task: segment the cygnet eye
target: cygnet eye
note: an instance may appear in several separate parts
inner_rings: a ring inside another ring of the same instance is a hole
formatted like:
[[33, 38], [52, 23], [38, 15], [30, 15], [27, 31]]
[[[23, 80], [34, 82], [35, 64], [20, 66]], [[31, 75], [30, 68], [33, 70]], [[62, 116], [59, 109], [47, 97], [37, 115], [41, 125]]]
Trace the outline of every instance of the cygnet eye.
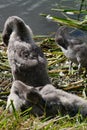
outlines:
[[30, 53], [28, 50], [23, 51], [21, 52], [21, 56], [25, 59], [27, 59], [29, 57]]
[[26, 52], [25, 50], [24, 55], [26, 58], [29, 56], [29, 52], [27, 51]]

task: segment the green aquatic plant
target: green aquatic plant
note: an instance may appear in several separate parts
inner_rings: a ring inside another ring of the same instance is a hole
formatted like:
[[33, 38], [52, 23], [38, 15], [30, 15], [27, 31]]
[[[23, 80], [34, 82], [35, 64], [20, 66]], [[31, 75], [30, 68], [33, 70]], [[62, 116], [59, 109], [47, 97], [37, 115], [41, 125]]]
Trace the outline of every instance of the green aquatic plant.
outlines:
[[[81, 3], [79, 9], [80, 10], [73, 9], [59, 8], [57, 5], [57, 8], [52, 8], [52, 11], [62, 12], [60, 13], [64, 16], [63, 17], [55, 16], [53, 16], [49, 14], [40, 14], [43, 16], [47, 18], [48, 20], [53, 21], [62, 25], [68, 25], [68, 26], [77, 28], [82, 30], [87, 31], [87, 11], [85, 2], [87, 2], [87, 0], [82, 0], [80, 1]], [[70, 15], [77, 15], [77, 19], [75, 18], [70, 17]], [[84, 10], [83, 8], [84, 6]]]

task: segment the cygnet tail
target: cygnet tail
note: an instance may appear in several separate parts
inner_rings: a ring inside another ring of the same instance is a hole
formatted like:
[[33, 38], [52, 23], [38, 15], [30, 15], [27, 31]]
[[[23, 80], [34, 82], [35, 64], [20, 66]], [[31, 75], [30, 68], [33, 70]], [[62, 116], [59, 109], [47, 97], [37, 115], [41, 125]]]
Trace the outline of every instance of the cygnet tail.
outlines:
[[69, 46], [68, 39], [68, 34], [67, 27], [65, 26], [61, 26], [57, 31], [55, 37], [55, 42], [60, 46], [67, 50], [68, 44]]

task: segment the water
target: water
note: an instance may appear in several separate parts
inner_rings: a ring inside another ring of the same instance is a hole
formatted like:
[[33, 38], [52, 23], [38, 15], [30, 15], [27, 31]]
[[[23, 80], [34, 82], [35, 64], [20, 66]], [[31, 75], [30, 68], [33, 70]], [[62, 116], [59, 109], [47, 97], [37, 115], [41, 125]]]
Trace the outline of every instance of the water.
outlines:
[[[42, 34], [50, 34], [51, 32], [55, 32], [57, 29], [57, 24], [52, 22], [48, 22], [44, 17], [40, 16], [40, 13], [44, 13], [56, 15], [61, 16], [61, 14], [57, 12], [55, 14], [52, 10], [51, 12], [51, 8], [56, 7], [54, 6], [58, 3], [61, 3], [61, 0], [0, 0], [0, 31], [4, 30], [3, 29], [3, 26], [6, 20], [9, 16], [16, 15], [22, 18], [23, 18], [23, 19], [32, 29], [35, 35]], [[68, 6], [73, 5], [74, 7], [74, 2], [71, 2], [74, 0], [68, 0], [70, 1], [64, 3], [68, 5]]]

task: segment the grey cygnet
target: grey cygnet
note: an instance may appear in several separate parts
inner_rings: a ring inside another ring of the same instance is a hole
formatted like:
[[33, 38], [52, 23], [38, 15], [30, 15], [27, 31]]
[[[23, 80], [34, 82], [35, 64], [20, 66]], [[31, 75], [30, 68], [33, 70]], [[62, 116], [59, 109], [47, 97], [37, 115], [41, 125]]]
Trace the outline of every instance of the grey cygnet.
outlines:
[[12, 73], [13, 77], [13, 80], [19, 80], [28, 85], [36, 87], [39, 86], [43, 86], [49, 83], [50, 83], [50, 81], [47, 72], [47, 66], [46, 58], [45, 58], [43, 53], [40, 48], [35, 43], [34, 38], [33, 40], [33, 35], [32, 31], [28, 25], [20, 18], [16, 16], [12, 16], [8, 18], [5, 23], [2, 35], [2, 37], [4, 44], [8, 46], [7, 50], [8, 58]]
[[14, 106], [17, 111], [21, 110], [21, 111], [25, 110], [30, 107], [32, 107], [31, 113], [35, 115], [42, 116], [45, 112], [46, 114], [46, 116], [54, 117], [55, 116], [59, 113], [62, 115], [70, 114], [68, 115], [73, 116], [74, 116], [78, 113], [82, 114], [83, 117], [87, 117], [87, 101], [73, 94], [68, 93], [63, 91], [64, 90], [56, 89], [53, 85], [49, 84], [48, 84], [43, 87], [39, 86], [42, 88], [39, 90], [37, 88], [30, 86], [24, 84], [23, 82], [19, 81], [15, 80], [17, 81], [14, 81], [11, 88], [10, 95], [8, 97], [7, 103], [7, 107], [11, 113], [13, 111], [12, 106], [10, 104], [10, 100], [14, 100], [13, 101]]
[[87, 68], [87, 43], [83, 40], [82, 42], [82, 39], [79, 39], [75, 37], [69, 35], [68, 28], [66, 26], [63, 26], [59, 27], [59, 28], [56, 33], [55, 38], [56, 43], [59, 45], [64, 54], [72, 63], [76, 63], [78, 65], [78, 69], [80, 70], [82, 66], [83, 67]]

